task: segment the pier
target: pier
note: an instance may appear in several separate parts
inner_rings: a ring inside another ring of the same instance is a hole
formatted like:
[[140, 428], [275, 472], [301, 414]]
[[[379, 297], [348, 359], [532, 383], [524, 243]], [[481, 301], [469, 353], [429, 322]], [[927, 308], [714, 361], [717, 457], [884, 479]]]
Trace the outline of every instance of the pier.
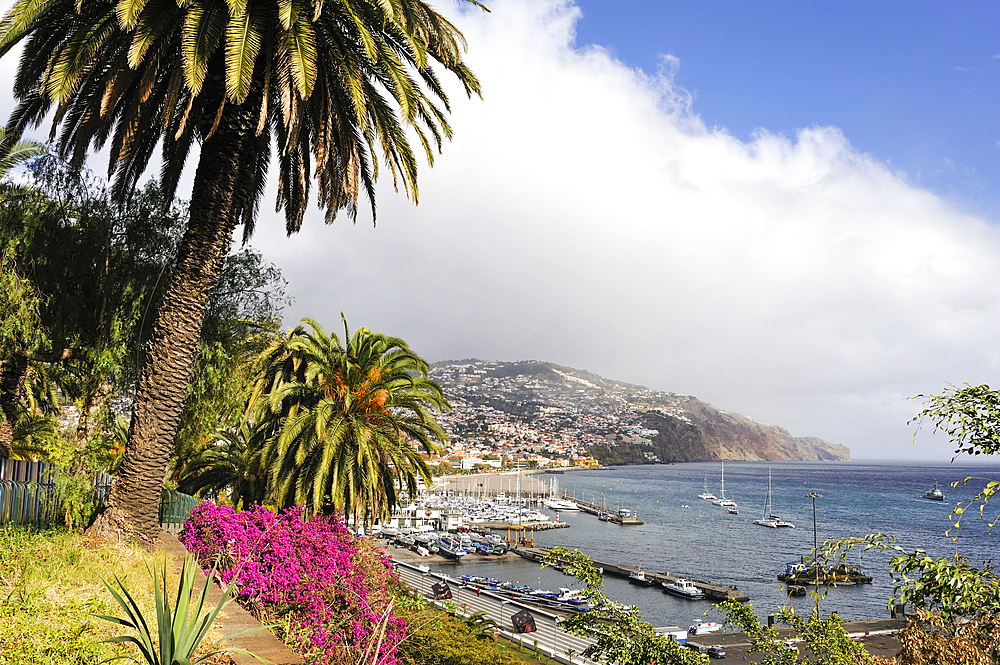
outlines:
[[625, 525], [641, 525], [645, 523], [634, 514], [620, 515], [619, 511], [600, 506], [580, 499], [570, 498], [564, 494], [564, 498], [571, 500], [584, 512], [595, 515], [610, 514], [608, 521], [618, 524]]
[[[745, 593], [732, 586], [725, 586], [684, 576], [705, 594], [706, 598], [717, 602], [730, 599], [740, 602], [746, 602], [750, 599]], [[631, 573], [638, 572], [639, 568], [592, 559], [594, 566], [598, 568], [602, 575], [614, 575], [619, 577], [628, 578]], [[539, 562], [553, 548], [547, 547], [521, 547], [512, 551], [529, 560]], [[645, 576], [655, 580], [657, 587], [662, 582], [674, 582], [681, 576], [673, 576], [666, 572], [655, 573], [644, 571]]]

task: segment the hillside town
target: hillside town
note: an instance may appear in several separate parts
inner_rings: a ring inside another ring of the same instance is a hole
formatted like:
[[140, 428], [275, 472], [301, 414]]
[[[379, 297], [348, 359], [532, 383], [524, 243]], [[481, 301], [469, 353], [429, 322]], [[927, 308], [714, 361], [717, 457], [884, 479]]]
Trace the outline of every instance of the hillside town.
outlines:
[[[439, 417], [449, 437], [449, 445], [442, 455], [430, 459], [433, 466], [445, 465], [464, 470], [518, 466], [534, 468], [571, 467], [597, 468], [598, 462], [589, 452], [595, 446], [614, 447], [622, 443], [649, 445], [658, 431], [642, 426], [642, 412], [653, 410], [684, 420], [683, 397], [609, 381], [545, 363], [529, 362], [511, 363], [467, 360], [436, 363], [430, 376], [443, 387], [452, 409]], [[645, 455], [650, 462], [661, 461], [651, 452]]]

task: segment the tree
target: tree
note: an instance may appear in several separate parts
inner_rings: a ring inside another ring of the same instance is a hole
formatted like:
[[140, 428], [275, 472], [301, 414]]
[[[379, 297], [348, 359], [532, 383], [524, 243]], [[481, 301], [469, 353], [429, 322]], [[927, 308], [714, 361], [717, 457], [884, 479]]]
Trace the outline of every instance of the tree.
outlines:
[[214, 438], [203, 446], [185, 465], [180, 475], [177, 486], [179, 491], [193, 495], [209, 492], [216, 495], [227, 491], [233, 505], [245, 509], [262, 503], [266, 497], [268, 473], [262, 464], [258, 453], [262, 446], [263, 440], [273, 433], [269, 423], [253, 425], [248, 418], [234, 428], [227, 427], [219, 430]]
[[463, 38], [455, 27], [422, 0], [345, 0], [325, 3], [318, 0], [128, 0], [79, 3], [75, 0], [19, 0], [0, 22], [0, 56], [26, 40], [13, 91], [19, 104], [8, 124], [17, 130], [38, 124], [52, 111], [59, 152], [81, 165], [89, 148], [108, 145], [116, 192], [121, 196], [139, 181], [158, 142], [162, 144], [161, 185], [171, 200], [192, 145], [200, 144], [187, 227], [181, 241], [169, 288], [157, 312], [139, 380], [126, 454], [103, 511], [90, 533], [115, 538], [128, 533], [149, 541], [157, 536], [157, 499], [183, 403], [208, 296], [217, 280], [236, 226], [242, 223], [244, 240], [252, 234], [274, 140], [279, 163], [277, 208], [284, 209], [288, 233], [300, 229], [307, 203], [311, 171], [318, 182], [318, 202], [330, 223], [341, 209], [355, 216], [359, 192], [365, 192], [373, 207], [379, 150], [397, 185], [418, 200], [416, 160], [405, 132], [413, 130], [429, 161], [451, 131], [444, 114], [450, 106], [432, 63], [453, 73], [468, 95], [479, 92], [479, 83], [462, 61]]
[[[16, 272], [16, 263], [11, 248], [4, 247], [0, 259], [0, 458], [10, 457], [15, 429], [18, 420], [17, 405], [19, 396], [23, 393], [23, 382], [27, 367], [27, 358], [22, 354], [16, 354], [15, 350], [39, 345], [45, 341], [44, 334], [39, 328], [38, 313], [41, 303], [39, 295], [30, 283]], [[19, 134], [0, 127], [0, 178], [5, 178], [17, 167], [45, 153], [45, 147], [35, 142], [20, 140]]]
[[368, 526], [375, 520], [390, 516], [402, 487], [415, 496], [417, 477], [430, 485], [431, 475], [415, 444], [429, 454], [439, 449], [436, 443], [447, 440], [444, 432], [430, 411], [450, 409], [439, 385], [428, 378], [429, 365], [409, 349], [404, 341], [362, 328], [350, 334], [344, 320], [344, 342], [309, 319], [305, 319], [311, 331], [300, 325], [284, 339], [279, 339], [261, 355], [261, 369], [252, 398], [254, 418], [257, 422], [276, 421], [276, 435], [267, 440], [260, 452], [262, 466], [270, 470], [271, 493], [282, 506], [305, 505], [312, 511], [334, 508], [354, 517], [356, 526]]
[[603, 578], [590, 559], [579, 551], [556, 547], [549, 551], [542, 560], [542, 565], [564, 565], [566, 573], [572, 575], [585, 586], [583, 593], [589, 601], [590, 609], [572, 614], [562, 621], [563, 629], [568, 633], [595, 640], [581, 655], [590, 661], [621, 665], [647, 665], [654, 663], [661, 665], [691, 665], [707, 663], [709, 658], [683, 647], [678, 642], [655, 632], [653, 627], [639, 616], [634, 610], [606, 597], [603, 591]]
[[[18, 324], [30, 330], [30, 335], [7, 335], [2, 348], [3, 380], [0, 384], [5, 411], [24, 394], [22, 387], [30, 365], [57, 379], [63, 397], [76, 402], [81, 414], [76, 434], [78, 447], [83, 447], [114, 388], [139, 373], [134, 368], [143, 330], [141, 323], [150, 303], [156, 301], [160, 275], [170, 263], [183, 206], [165, 206], [159, 190], [150, 184], [121, 203], [113, 203], [105, 186], [87, 173], [73, 172], [57, 158], [46, 157], [35, 160], [30, 167], [31, 185], [6, 188], [0, 210], [0, 248], [37, 296], [35, 321], [27, 312], [9, 318], [7, 327]], [[15, 298], [16, 288], [6, 293], [7, 300]]]

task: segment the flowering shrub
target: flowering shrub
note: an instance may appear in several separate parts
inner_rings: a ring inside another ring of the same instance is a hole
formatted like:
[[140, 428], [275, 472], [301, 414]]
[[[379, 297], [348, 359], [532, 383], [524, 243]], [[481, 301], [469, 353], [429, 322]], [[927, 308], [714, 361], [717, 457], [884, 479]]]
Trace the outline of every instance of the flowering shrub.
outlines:
[[276, 514], [260, 506], [238, 513], [232, 507], [203, 502], [193, 511], [179, 538], [206, 569], [217, 563], [222, 583], [236, 579], [237, 601], [264, 622], [277, 621], [283, 625], [281, 637], [291, 647], [311, 662], [326, 664], [355, 659], [351, 656], [368, 650], [371, 644], [378, 644], [377, 665], [398, 665], [397, 648], [406, 635], [405, 621], [390, 610], [391, 586], [398, 583], [388, 559], [371, 545], [350, 535], [340, 517], [305, 519], [300, 507]]

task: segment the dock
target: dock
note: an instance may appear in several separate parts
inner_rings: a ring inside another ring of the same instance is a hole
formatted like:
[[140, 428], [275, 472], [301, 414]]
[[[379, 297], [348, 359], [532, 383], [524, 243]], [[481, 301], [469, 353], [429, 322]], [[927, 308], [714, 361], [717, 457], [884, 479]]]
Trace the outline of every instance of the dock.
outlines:
[[599, 515], [603, 513], [610, 514], [608, 521], [612, 523], [623, 525], [641, 525], [645, 523], [634, 514], [631, 514], [623, 516], [619, 516], [617, 511], [588, 502], [580, 499], [570, 498], [564, 495], [564, 498], [571, 500], [584, 512], [595, 515]]
[[[705, 594], [706, 598], [718, 602], [729, 599], [739, 602], [746, 602], [750, 600], [746, 594], [733, 586], [726, 586], [685, 576], [683, 578], [690, 581]], [[628, 578], [631, 573], [638, 572], [639, 569], [622, 564], [618, 564], [591, 559], [602, 575], [611, 575]], [[539, 562], [553, 548], [547, 547], [520, 547], [512, 551], [529, 560]], [[655, 572], [644, 571], [645, 577], [654, 579], [659, 589], [660, 582], [674, 582], [681, 576], [673, 576], [668, 572]]]

